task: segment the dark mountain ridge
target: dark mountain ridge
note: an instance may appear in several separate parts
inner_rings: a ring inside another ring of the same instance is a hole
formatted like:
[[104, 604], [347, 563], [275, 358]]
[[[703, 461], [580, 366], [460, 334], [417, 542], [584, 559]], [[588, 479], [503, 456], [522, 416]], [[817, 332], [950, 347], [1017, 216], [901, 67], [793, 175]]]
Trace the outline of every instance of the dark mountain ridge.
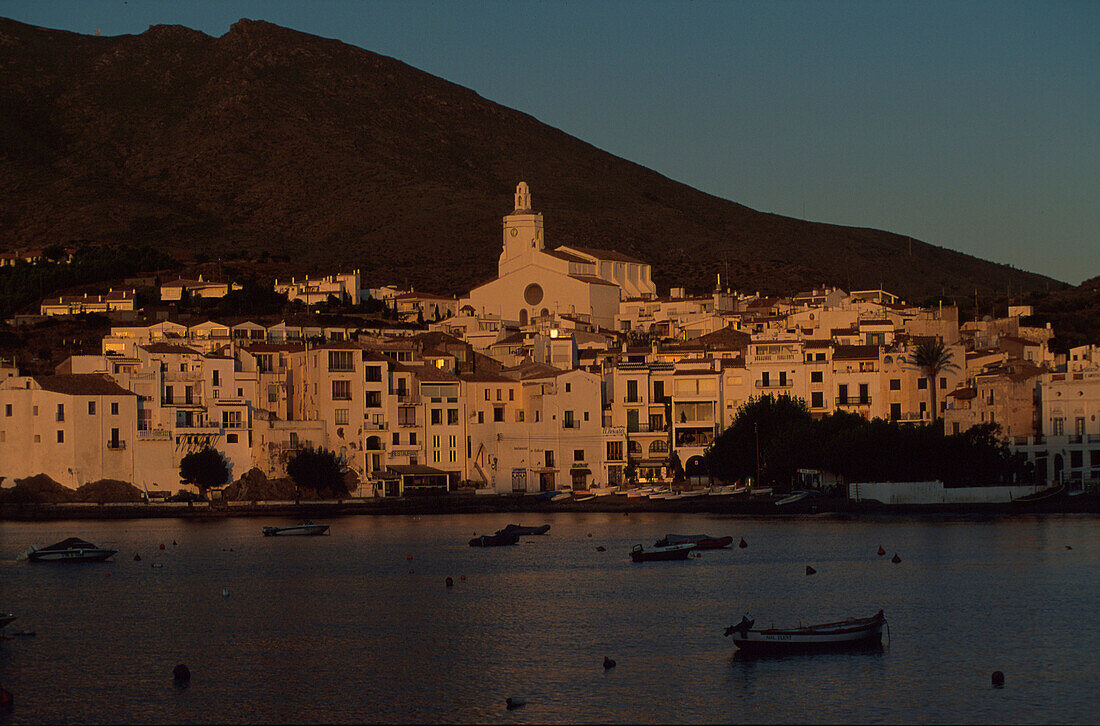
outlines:
[[49, 30], [0, 18], [0, 240], [0, 251], [49, 245], [113, 241], [151, 244], [185, 261], [197, 255], [254, 259], [263, 252], [282, 257], [298, 272], [361, 268], [366, 283], [406, 283], [441, 293], [461, 292], [494, 276], [500, 248], [500, 217], [510, 211], [515, 184], [528, 181], [537, 210], [545, 213], [547, 246], [571, 244], [619, 250], [652, 263], [658, 284], [707, 289], [719, 271], [737, 289], [785, 293], [829, 283], [849, 289], [884, 287], [911, 299], [1016, 293], [1062, 285], [1054, 280], [883, 231], [808, 222], [761, 212], [690, 188], [402, 62], [345, 44], [257, 21], [241, 20], [218, 39], [180, 26], [154, 26], [140, 35], [107, 37]]

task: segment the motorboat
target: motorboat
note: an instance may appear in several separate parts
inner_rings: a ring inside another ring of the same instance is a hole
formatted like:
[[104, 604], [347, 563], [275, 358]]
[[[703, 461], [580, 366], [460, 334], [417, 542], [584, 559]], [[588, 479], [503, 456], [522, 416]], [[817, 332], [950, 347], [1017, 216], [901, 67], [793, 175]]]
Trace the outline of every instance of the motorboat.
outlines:
[[113, 549], [105, 549], [84, 540], [75, 537], [71, 537], [46, 547], [32, 546], [27, 553], [27, 559], [32, 562], [96, 562], [105, 561], [118, 552]]
[[18, 617], [12, 613], [0, 613], [0, 629], [15, 620]]
[[518, 536], [533, 535], [545, 535], [549, 530], [551, 525], [547, 524], [534, 527], [509, 524], [495, 533], [497, 534], [514, 534]]
[[874, 616], [863, 618], [852, 618], [842, 621], [784, 629], [780, 628], [753, 629], [754, 621], [745, 616], [738, 625], [727, 627], [725, 636], [734, 636], [734, 643], [740, 651], [749, 655], [773, 655], [815, 651], [871, 649], [881, 647], [881, 632], [886, 619], [881, 609]]
[[321, 535], [326, 533], [331, 525], [323, 524], [317, 524], [307, 520], [296, 525], [284, 526], [266, 526], [261, 529], [264, 536], [312, 536]]
[[732, 537], [728, 536], [717, 538], [711, 537], [705, 534], [681, 535], [677, 534], [668, 534], [663, 539], [656, 541], [655, 546], [663, 547], [675, 544], [679, 544], [690, 543], [695, 545], [695, 549], [702, 550], [727, 548], [731, 546], [733, 541]]
[[470, 547], [489, 547], [511, 545], [517, 544], [519, 540], [519, 534], [499, 532], [491, 535], [483, 535], [470, 539], [468, 543]]
[[657, 561], [686, 560], [695, 546], [692, 542], [665, 546], [655, 546], [646, 550], [642, 545], [635, 545], [631, 552], [631, 558], [634, 562]]
[[1066, 494], [1066, 488], [1064, 484], [1057, 485], [1036, 491], [1035, 492], [1012, 499], [1010, 503], [1021, 505], [1050, 502]]

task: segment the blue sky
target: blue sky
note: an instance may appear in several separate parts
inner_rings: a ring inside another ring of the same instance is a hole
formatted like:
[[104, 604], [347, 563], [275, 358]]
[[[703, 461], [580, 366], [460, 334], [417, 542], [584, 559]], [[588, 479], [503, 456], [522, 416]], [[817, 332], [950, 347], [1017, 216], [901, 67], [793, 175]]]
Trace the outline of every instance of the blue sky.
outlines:
[[345, 42], [405, 61], [686, 184], [757, 209], [812, 220], [885, 229], [1076, 284], [1100, 273], [1100, 1], [1078, 2], [699, 2], [654, 0], [575, 2], [284, 1], [0, 0], [0, 15], [37, 25], [107, 35], [144, 32], [150, 24], [181, 24], [217, 36], [242, 17], [260, 19]]

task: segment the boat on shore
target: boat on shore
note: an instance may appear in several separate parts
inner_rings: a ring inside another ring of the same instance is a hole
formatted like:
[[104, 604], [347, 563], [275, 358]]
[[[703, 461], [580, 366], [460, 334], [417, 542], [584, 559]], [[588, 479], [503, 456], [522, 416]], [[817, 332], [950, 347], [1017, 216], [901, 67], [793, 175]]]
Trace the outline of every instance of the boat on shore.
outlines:
[[874, 616], [863, 618], [852, 618], [842, 621], [790, 628], [752, 629], [755, 621], [744, 617], [738, 625], [727, 627], [725, 636], [734, 636], [734, 642], [740, 652], [752, 656], [789, 654], [793, 653], [823, 651], [872, 649], [881, 647], [881, 632], [886, 619], [881, 609]]
[[499, 532], [491, 535], [483, 535], [470, 539], [468, 543], [470, 547], [488, 547], [514, 545], [518, 543], [519, 539], [519, 535], [515, 534]]
[[1066, 488], [1064, 484], [1058, 484], [1058, 485], [1039, 490], [1032, 493], [1011, 499], [1011, 504], [1027, 504], [1044, 503], [1056, 500], [1066, 494]]
[[32, 546], [27, 553], [27, 559], [32, 562], [100, 562], [105, 561], [117, 553], [117, 550], [103, 548], [76, 537], [71, 537], [46, 547]]
[[549, 530], [551, 525], [547, 524], [533, 527], [513, 524], [509, 524], [495, 533], [497, 534], [513, 534], [518, 536], [533, 535], [545, 535]]
[[261, 529], [264, 536], [315, 536], [327, 533], [330, 525], [317, 524], [307, 520], [296, 525], [284, 526], [266, 526]]
[[700, 550], [719, 549], [729, 547], [733, 544], [733, 538], [730, 536], [715, 538], [705, 534], [679, 535], [681, 534], [668, 534], [662, 539], [655, 542], [655, 547], [666, 547], [670, 545], [690, 543], [694, 545], [696, 549]]
[[631, 558], [634, 562], [657, 561], [686, 560], [696, 545], [689, 543], [668, 545], [662, 547], [656, 546], [646, 550], [642, 545], [635, 545], [631, 552]]

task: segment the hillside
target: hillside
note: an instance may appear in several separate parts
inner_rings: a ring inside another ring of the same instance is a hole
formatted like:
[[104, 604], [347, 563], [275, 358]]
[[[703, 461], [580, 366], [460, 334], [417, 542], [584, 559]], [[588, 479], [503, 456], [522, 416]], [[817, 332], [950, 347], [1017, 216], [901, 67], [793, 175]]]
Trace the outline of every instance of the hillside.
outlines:
[[86, 242], [148, 243], [180, 259], [247, 259], [259, 273], [360, 268], [367, 283], [395, 282], [444, 293], [459, 292], [494, 276], [500, 245], [500, 218], [510, 211], [516, 182], [529, 182], [537, 210], [545, 213], [547, 242], [615, 249], [652, 262], [658, 284], [706, 288], [719, 271], [741, 290], [789, 292], [826, 283], [853, 289], [883, 286], [916, 301], [944, 292], [948, 297], [1048, 289], [1050, 279], [912, 240], [885, 231], [812, 223], [760, 212], [692, 189], [399, 61], [351, 46], [261, 22], [240, 20], [218, 39], [179, 26], [155, 26], [138, 36], [86, 36], [0, 19], [0, 241], [0, 250]]

